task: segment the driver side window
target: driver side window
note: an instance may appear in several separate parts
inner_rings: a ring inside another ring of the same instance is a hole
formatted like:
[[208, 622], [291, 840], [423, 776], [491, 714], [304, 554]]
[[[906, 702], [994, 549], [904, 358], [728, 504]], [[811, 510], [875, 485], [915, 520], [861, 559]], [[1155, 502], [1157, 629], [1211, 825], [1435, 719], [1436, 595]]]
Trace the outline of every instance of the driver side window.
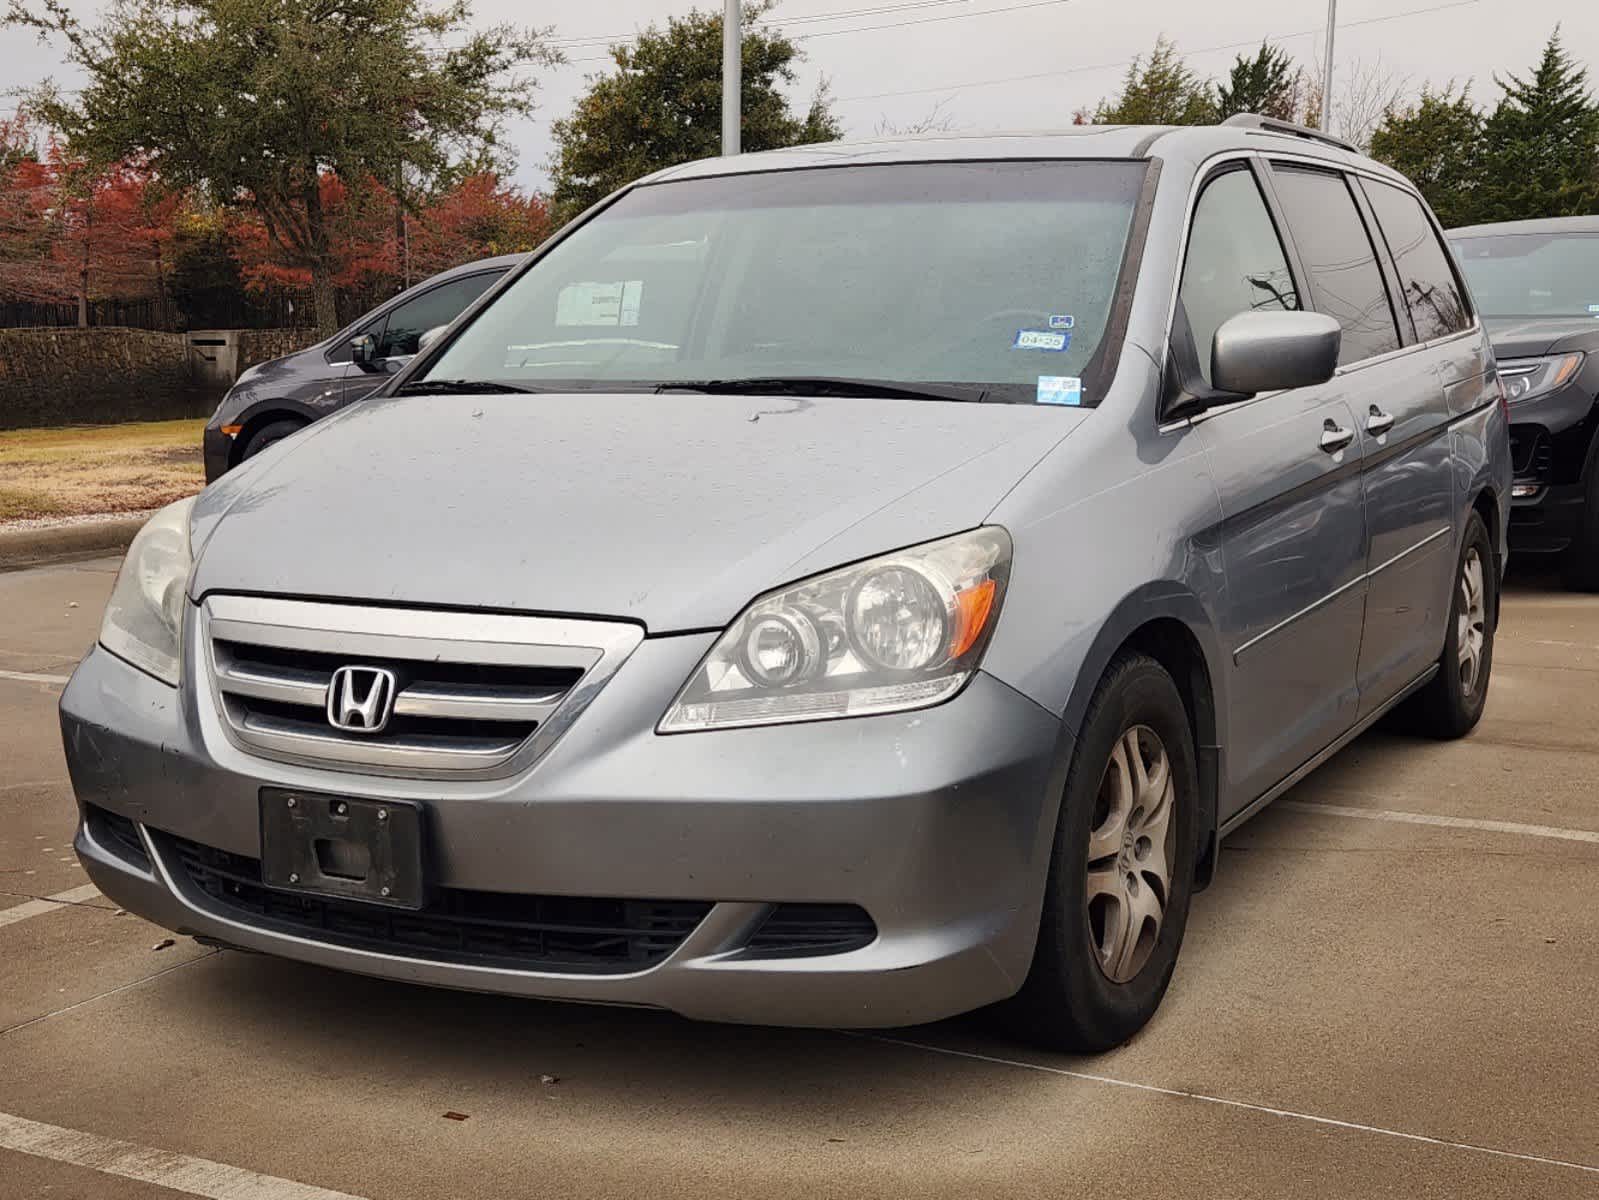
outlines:
[[1229, 318], [1243, 312], [1274, 310], [1297, 311], [1301, 305], [1283, 248], [1252, 172], [1246, 167], [1229, 170], [1209, 181], [1201, 192], [1192, 221], [1179, 298], [1191, 332], [1200, 370], [1207, 385], [1211, 383], [1211, 346], [1217, 329]]

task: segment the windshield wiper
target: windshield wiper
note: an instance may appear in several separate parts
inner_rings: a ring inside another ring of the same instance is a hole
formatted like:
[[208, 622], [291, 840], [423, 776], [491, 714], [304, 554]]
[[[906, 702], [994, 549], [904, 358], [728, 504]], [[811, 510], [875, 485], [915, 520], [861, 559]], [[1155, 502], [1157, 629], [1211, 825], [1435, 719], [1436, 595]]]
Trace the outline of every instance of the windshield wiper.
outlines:
[[488, 380], [448, 379], [423, 379], [407, 382], [394, 390], [397, 395], [505, 394], [520, 393], [534, 393], [544, 390], [532, 387]]
[[761, 377], [673, 381], [664, 381], [656, 385], [656, 392], [688, 391], [716, 394], [783, 395], [802, 396], [855, 396], [981, 402], [988, 394], [986, 389], [955, 385], [921, 384], [910, 385], [860, 378], [821, 376], [769, 376]]

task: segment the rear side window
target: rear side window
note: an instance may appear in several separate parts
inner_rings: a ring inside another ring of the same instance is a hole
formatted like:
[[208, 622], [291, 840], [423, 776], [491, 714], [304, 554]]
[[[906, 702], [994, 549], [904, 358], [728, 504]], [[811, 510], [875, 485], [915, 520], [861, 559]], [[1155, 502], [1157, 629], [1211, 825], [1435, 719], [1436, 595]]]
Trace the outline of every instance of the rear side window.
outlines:
[[1369, 200], [1398, 271], [1403, 295], [1415, 325], [1417, 339], [1424, 342], [1466, 329], [1469, 324], [1469, 313], [1461, 287], [1435, 229], [1417, 198], [1400, 188], [1364, 178], [1359, 182]]
[[1340, 365], [1350, 364], [1399, 348], [1399, 334], [1374, 246], [1342, 174], [1274, 163], [1273, 181], [1293, 238], [1303, 260], [1315, 308], [1337, 319], [1343, 330]]
[[420, 336], [431, 328], [448, 324], [497, 280], [501, 273], [485, 272], [447, 282], [401, 304], [390, 312], [386, 328], [380, 338], [378, 357], [383, 358], [416, 354]]
[[1283, 248], [1252, 173], [1247, 169], [1233, 169], [1208, 181], [1195, 208], [1179, 297], [1191, 330], [1202, 376], [1211, 383], [1211, 346], [1218, 327], [1232, 316], [1249, 311], [1296, 310], [1301, 306]]

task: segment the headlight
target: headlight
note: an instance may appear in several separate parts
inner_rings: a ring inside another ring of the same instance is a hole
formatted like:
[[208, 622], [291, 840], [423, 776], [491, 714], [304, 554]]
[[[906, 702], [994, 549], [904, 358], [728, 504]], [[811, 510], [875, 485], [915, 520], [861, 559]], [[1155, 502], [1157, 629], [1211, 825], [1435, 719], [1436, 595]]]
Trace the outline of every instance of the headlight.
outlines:
[[133, 539], [116, 580], [103, 620], [99, 640], [107, 650], [172, 686], [178, 685], [181, 639], [186, 602], [185, 591], [192, 562], [189, 535], [189, 520], [194, 497], [171, 504], [157, 512]]
[[1497, 365], [1508, 403], [1515, 403], [1531, 399], [1560, 387], [1574, 376], [1584, 357], [1582, 352], [1536, 358], [1504, 360]]
[[657, 728], [664, 733], [827, 719], [924, 708], [953, 696], [973, 673], [996, 625], [1010, 568], [1011, 542], [1003, 528], [986, 527], [818, 576], [755, 600], [725, 631], [669, 708]]

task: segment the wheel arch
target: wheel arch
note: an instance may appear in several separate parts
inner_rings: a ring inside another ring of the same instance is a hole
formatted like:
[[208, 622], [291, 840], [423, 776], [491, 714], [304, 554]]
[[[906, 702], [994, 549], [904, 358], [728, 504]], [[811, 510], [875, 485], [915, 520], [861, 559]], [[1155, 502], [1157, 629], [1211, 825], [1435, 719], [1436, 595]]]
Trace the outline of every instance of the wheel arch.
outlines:
[[277, 401], [267, 401], [251, 410], [240, 422], [240, 430], [232, 439], [228, 456], [229, 469], [236, 467], [243, 461], [243, 452], [252, 437], [267, 425], [280, 421], [294, 421], [303, 428], [315, 420], [316, 416], [289, 402]]
[[1201, 794], [1196, 890], [1208, 885], [1215, 871], [1226, 719], [1224, 660], [1218, 636], [1200, 598], [1180, 586], [1155, 584], [1135, 591], [1123, 600], [1102, 625], [1080, 667], [1063, 714], [1063, 723], [1076, 743], [1091, 697], [1113, 662], [1127, 652], [1143, 653], [1156, 660], [1172, 677], [1182, 697], [1194, 737]]

